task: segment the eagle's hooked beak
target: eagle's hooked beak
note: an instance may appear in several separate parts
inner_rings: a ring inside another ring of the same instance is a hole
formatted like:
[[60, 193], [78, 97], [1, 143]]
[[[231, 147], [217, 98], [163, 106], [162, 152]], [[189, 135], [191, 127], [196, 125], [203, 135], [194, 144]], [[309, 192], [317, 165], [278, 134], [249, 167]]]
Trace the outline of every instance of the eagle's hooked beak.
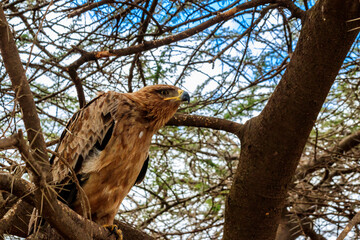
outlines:
[[163, 100], [169, 100], [173, 99], [177, 101], [187, 101], [189, 104], [190, 100], [190, 96], [189, 93], [183, 90], [180, 90], [179, 88], [178, 93], [180, 95], [173, 97], [166, 98]]
[[190, 100], [190, 96], [188, 92], [181, 90], [177, 91], [179, 92], [179, 97], [181, 101], [187, 101], [189, 104]]

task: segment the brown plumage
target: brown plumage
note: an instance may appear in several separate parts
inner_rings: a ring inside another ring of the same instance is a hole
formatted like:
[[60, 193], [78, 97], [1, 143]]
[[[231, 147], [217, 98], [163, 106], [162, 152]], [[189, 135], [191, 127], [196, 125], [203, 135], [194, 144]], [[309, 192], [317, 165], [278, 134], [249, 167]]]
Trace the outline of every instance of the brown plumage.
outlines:
[[152, 136], [174, 115], [182, 101], [189, 101], [189, 94], [174, 86], [162, 85], [146, 86], [135, 93], [123, 93], [109, 92], [101, 94], [76, 113], [68, 123], [62, 135], [55, 154], [51, 159], [53, 180], [61, 187], [59, 193], [61, 200], [65, 202], [79, 214], [83, 213], [77, 189], [67, 166], [71, 166], [90, 203], [92, 220], [100, 224], [112, 224], [117, 211], [122, 201], [135, 183], [140, 183], [145, 175], [149, 158], [148, 152]]

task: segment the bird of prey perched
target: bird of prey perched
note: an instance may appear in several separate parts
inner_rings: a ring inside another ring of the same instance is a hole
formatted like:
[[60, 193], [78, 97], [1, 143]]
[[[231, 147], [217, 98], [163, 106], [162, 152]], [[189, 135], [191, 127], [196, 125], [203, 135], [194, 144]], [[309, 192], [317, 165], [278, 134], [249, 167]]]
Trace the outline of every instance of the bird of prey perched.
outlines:
[[[87, 197], [90, 204], [91, 219], [101, 225], [112, 225], [119, 206], [134, 184], [140, 183], [144, 178], [148, 166], [149, 156], [148, 152], [152, 137], [176, 112], [181, 102], [190, 100], [189, 94], [175, 86], [165, 85], [146, 86], [135, 93], [118, 93], [112, 91], [100, 94], [72, 117], [61, 136], [59, 144], [56, 150], [57, 154], [52, 156], [51, 160], [53, 180], [60, 188], [59, 195], [61, 200], [67, 204], [78, 213], [82, 214], [82, 201], [78, 190], [80, 185]], [[76, 173], [77, 182], [73, 177]]]

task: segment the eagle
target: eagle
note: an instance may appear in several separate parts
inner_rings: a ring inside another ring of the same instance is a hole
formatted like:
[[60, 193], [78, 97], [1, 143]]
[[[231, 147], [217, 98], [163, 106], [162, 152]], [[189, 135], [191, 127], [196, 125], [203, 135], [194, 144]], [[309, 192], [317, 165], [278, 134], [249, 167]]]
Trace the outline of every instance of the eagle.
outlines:
[[140, 183], [144, 178], [148, 167], [149, 157], [149, 149], [152, 137], [159, 129], [165, 125], [176, 112], [182, 101], [191, 101], [188, 93], [175, 86], [167, 85], [154, 85], [145, 87], [136, 92], [130, 93], [120, 93], [112, 91], [100, 94], [72, 116], [62, 134], [54, 155], [50, 159], [53, 180], [57, 187], [60, 200], [64, 202], [77, 213], [83, 214], [82, 198], [79, 189], [86, 195], [90, 208], [91, 220], [102, 225], [112, 225], [120, 204], [133, 186]]

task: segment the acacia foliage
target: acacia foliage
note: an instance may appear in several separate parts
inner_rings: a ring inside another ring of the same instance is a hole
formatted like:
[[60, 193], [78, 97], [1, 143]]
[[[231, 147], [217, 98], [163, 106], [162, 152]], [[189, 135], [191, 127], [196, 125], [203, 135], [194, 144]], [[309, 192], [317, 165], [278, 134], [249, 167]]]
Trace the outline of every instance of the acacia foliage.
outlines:
[[[52, 150], [51, 141], [58, 139], [67, 121], [78, 108], [95, 96], [97, 92], [112, 90], [123, 92], [135, 91], [143, 86], [161, 83], [177, 85], [191, 92], [193, 102], [179, 110], [186, 113], [219, 117], [241, 123], [259, 114], [285, 71], [297, 42], [304, 12], [313, 5], [312, 1], [250, 1], [254, 5], [245, 6], [247, 1], [100, 1], [95, 4], [91, 2], [54, 0], [56, 1], [27, 1], [5, 2], [3, 6], [12, 27], [42, 123], [43, 132]], [[152, 143], [150, 168], [144, 183], [133, 189], [119, 211], [119, 219], [162, 239], [217, 239], [221, 237], [224, 220], [225, 197], [230, 189], [240, 150], [238, 137], [224, 132], [201, 128], [169, 126], [161, 130]], [[283, 218], [289, 228], [290, 235], [294, 238], [315, 233], [325, 237], [335, 236], [358, 211], [357, 163], [359, 152], [356, 146], [344, 152], [336, 148], [345, 137], [358, 131], [359, 102], [357, 65], [359, 58], [359, 46], [356, 42], [333, 86], [310, 136], [292, 185]], [[0, 62], [1, 102], [0, 122], [3, 137], [7, 137], [22, 126], [20, 110], [16, 103], [4, 66]], [[1, 152], [3, 171], [26, 176], [23, 164], [13, 150]], [[243, 9], [226, 19], [216, 22], [198, 33], [181, 38], [175, 38], [182, 33], [194, 28], [238, 5], [245, 5]], [[92, 56], [93, 52], [127, 49], [142, 44], [143, 50], [136, 52], [126, 52], [122, 55], [100, 58]], [[154, 41], [173, 36], [174, 42], [153, 48]], [[360, 233], [355, 228], [354, 236]]]

